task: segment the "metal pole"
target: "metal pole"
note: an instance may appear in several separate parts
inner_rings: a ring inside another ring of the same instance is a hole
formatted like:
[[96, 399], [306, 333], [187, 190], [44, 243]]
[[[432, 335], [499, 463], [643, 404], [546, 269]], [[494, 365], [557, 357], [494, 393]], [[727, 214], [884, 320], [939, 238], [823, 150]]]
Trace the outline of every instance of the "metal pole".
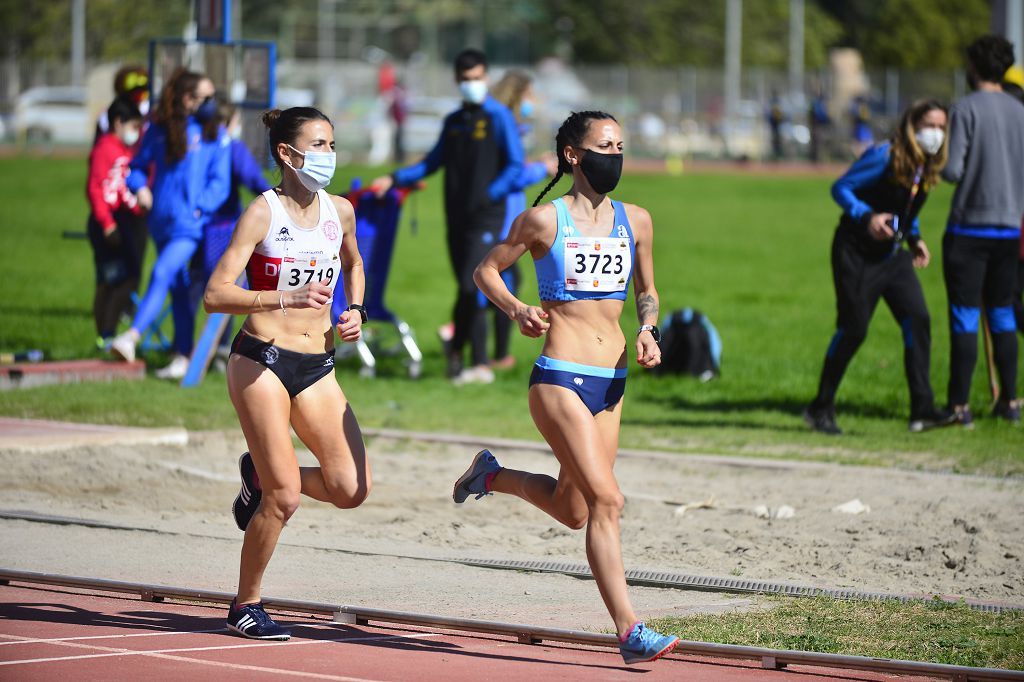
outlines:
[[317, 54], [319, 61], [324, 64], [335, 59], [334, 45], [335, 41], [335, 30], [334, 4], [333, 0], [318, 0], [317, 25], [318, 30], [317, 37]]
[[1006, 0], [1006, 14], [1005, 35], [1006, 39], [1013, 43], [1014, 47], [1015, 62], [1018, 64], [1024, 64], [1024, 33], [1024, 0]]
[[85, 78], [85, 6], [86, 0], [73, 0], [72, 4], [71, 69], [71, 85], [80, 86], [84, 84]]
[[728, 150], [730, 141], [734, 119], [738, 112], [740, 93], [741, 63], [742, 31], [742, 0], [727, 0], [725, 47], [726, 52], [725, 57], [724, 91], [725, 97], [725, 127], [726, 146]]
[[804, 0], [790, 0], [789, 69], [790, 92], [796, 102], [802, 103], [804, 98], [804, 27], [805, 23], [804, 6]]

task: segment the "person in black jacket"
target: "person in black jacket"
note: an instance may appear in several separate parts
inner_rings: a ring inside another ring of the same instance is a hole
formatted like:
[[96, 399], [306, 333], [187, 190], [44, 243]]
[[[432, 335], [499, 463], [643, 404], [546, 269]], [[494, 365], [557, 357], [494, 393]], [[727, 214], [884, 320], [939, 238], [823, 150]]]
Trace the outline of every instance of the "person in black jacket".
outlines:
[[[944, 105], [931, 100], [915, 103], [903, 115], [892, 139], [869, 148], [832, 187], [832, 197], [844, 210], [832, 244], [832, 268], [837, 300], [837, 329], [827, 350], [817, 395], [804, 412], [804, 419], [812, 429], [829, 434], [841, 434], [835, 420], [835, 395], [846, 368], [866, 336], [871, 317], [880, 297], [884, 299], [903, 332], [905, 369], [911, 400], [909, 431], [918, 432], [953, 422], [953, 413], [936, 408], [930, 381], [930, 320], [924, 296], [914, 269], [928, 266], [931, 254], [920, 235], [917, 216], [946, 161], [945, 132], [948, 117]], [[909, 252], [901, 247], [904, 240], [909, 246]]]
[[[453, 313], [454, 330], [448, 362], [448, 372], [456, 384], [494, 382], [487, 351], [487, 310], [480, 305], [473, 275], [474, 268], [500, 239], [506, 212], [506, 196], [520, 189], [517, 183], [523, 170], [523, 150], [516, 121], [511, 111], [488, 93], [486, 57], [481, 51], [470, 48], [461, 52], [454, 61], [454, 75], [463, 99], [462, 106], [447, 116], [435, 147], [420, 162], [397, 170], [391, 175], [375, 179], [370, 186], [380, 196], [394, 186], [408, 186], [445, 167], [444, 198], [449, 256], [458, 287]], [[471, 347], [471, 365], [463, 369], [463, 349], [467, 342]]]

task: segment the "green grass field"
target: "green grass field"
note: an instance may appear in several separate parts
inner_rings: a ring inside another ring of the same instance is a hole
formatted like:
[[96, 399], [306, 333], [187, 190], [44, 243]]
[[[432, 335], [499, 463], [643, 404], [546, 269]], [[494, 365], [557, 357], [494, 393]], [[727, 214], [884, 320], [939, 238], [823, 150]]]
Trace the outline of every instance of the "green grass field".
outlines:
[[[648, 175], [625, 177], [616, 197], [648, 207], [654, 218], [656, 274], [663, 312], [688, 305], [702, 310], [717, 326], [725, 343], [722, 378], [703, 385], [689, 378], [656, 378], [632, 367], [623, 416], [622, 446], [944, 469], [1000, 475], [1024, 473], [1024, 432], [990, 418], [982, 365], [976, 372], [972, 401], [979, 426], [972, 432], [955, 429], [912, 435], [907, 432], [908, 407], [899, 330], [884, 305], [878, 309], [867, 341], [850, 368], [838, 398], [839, 423], [847, 433], [837, 439], [808, 432], [798, 415], [814, 392], [821, 360], [834, 327], [834, 302], [828, 256], [838, 210], [827, 193], [831, 178], [712, 174]], [[454, 289], [443, 241], [439, 177], [405, 209], [387, 297], [390, 307], [414, 327], [426, 356], [423, 378], [409, 381], [398, 359], [383, 359], [377, 380], [359, 378], [356, 360], [338, 369], [338, 377], [364, 425], [538, 439], [526, 408], [526, 380], [541, 343], [517, 336], [512, 346], [519, 365], [491, 386], [452, 387], [444, 378], [436, 327], [449, 319]], [[94, 282], [88, 242], [61, 238], [64, 230], [83, 230], [87, 211], [84, 195], [85, 159], [15, 157], [0, 159], [0, 251], [5, 257], [5, 295], [0, 302], [0, 351], [42, 348], [53, 359], [96, 356], [90, 308]], [[144, 425], [181, 425], [198, 430], [237, 427], [222, 375], [210, 375], [203, 386], [188, 391], [150, 377], [141, 382], [57, 386], [0, 393], [0, 414], [16, 416]], [[935, 261], [921, 274], [933, 319], [932, 375], [940, 403], [945, 395], [948, 350], [947, 319], [941, 273], [941, 232], [951, 192], [942, 186], [927, 204], [921, 222]], [[377, 169], [342, 167], [332, 189], [341, 191], [353, 176], [372, 177]], [[536, 300], [531, 265], [524, 262], [524, 300]], [[630, 304], [621, 324], [631, 339], [637, 322]], [[161, 367], [166, 358], [149, 356], [150, 368]], [[410, 217], [418, 217], [418, 231], [410, 230]]]

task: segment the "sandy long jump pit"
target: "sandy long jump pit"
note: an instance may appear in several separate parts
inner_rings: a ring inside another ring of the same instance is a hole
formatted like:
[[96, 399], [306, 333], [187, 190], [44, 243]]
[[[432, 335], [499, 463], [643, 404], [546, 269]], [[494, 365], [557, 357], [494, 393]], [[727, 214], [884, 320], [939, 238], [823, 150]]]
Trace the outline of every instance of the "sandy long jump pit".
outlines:
[[[622, 457], [615, 468], [628, 502], [621, 523], [626, 568], [917, 595], [955, 595], [977, 600], [1024, 605], [1024, 515], [1020, 514], [1024, 481], [820, 464], [776, 464], [752, 460], [743, 465], [680, 455], [676, 457]], [[275, 596], [574, 628], [607, 629], [607, 618], [593, 582], [563, 575], [487, 569], [449, 561], [453, 559], [493, 559], [586, 563], [583, 533], [568, 530], [520, 500], [498, 495], [454, 505], [450, 488], [476, 450], [470, 446], [371, 438], [368, 442], [375, 486], [367, 502], [357, 510], [341, 510], [307, 499], [285, 530], [265, 579], [264, 592]], [[199, 433], [174, 442], [95, 443], [40, 451], [0, 440], [0, 510], [11, 513], [0, 519], [0, 544], [9, 549], [2, 563], [6, 568], [233, 591], [241, 537], [228, 511], [238, 488], [236, 462], [245, 442], [234, 433]], [[636, 586], [630, 590], [643, 617], [741, 608], [751, 603], [747, 596]], [[498, 460], [510, 467], [554, 474], [558, 466], [549, 453], [493, 448]], [[87, 519], [102, 527], [23, 520], [26, 513]], [[848, 515], [832, 509], [857, 498], [871, 510]], [[785, 505], [793, 509], [792, 518], [774, 518]], [[315, 463], [309, 452], [299, 451], [300, 463]], [[764, 506], [769, 518], [753, 513]]]

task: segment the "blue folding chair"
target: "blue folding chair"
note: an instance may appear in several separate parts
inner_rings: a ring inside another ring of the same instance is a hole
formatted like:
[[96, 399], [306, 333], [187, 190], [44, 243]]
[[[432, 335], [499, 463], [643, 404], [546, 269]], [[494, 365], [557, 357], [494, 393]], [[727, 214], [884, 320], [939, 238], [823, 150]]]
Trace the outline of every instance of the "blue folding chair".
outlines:
[[[386, 353], [406, 353], [409, 377], [418, 378], [422, 369], [422, 354], [416, 343], [414, 334], [409, 325], [398, 317], [385, 305], [384, 298], [402, 206], [410, 190], [406, 189], [392, 189], [379, 199], [372, 191], [360, 190], [360, 181], [354, 179], [348, 197], [355, 209], [356, 223], [356, 237], [363, 262], [366, 286], [363, 304], [366, 309], [368, 322], [384, 322], [394, 325], [400, 339], [399, 346], [382, 351]], [[361, 375], [375, 377], [377, 362], [374, 352], [365, 339], [361, 339], [354, 346], [362, 364]], [[343, 287], [337, 286], [332, 306], [332, 318], [335, 322], [347, 306]], [[338, 358], [346, 357], [350, 352], [343, 346], [339, 346]]]

